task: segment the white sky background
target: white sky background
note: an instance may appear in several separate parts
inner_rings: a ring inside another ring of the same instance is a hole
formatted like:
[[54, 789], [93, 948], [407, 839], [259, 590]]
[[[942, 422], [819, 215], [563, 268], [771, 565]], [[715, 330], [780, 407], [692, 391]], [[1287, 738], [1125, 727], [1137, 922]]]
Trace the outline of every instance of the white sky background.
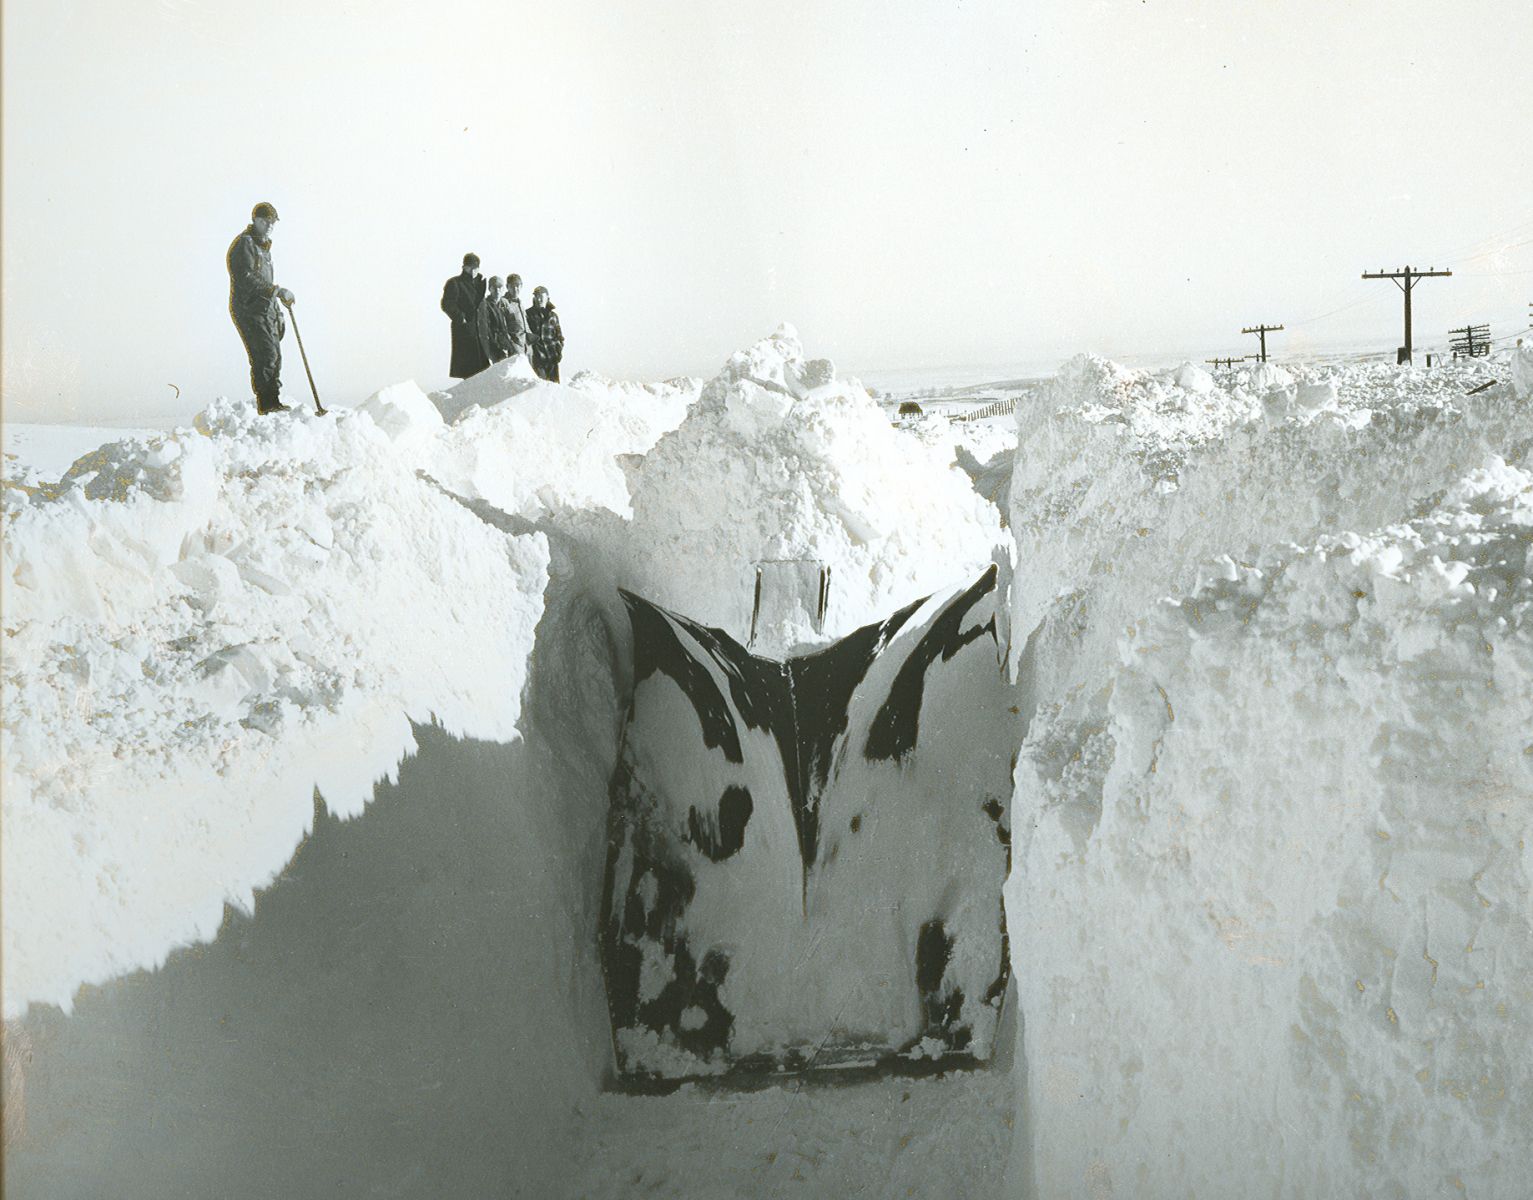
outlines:
[[[348, 405], [398, 378], [445, 384], [449, 333], [437, 300], [465, 250], [551, 289], [570, 338], [565, 366], [641, 378], [715, 371], [726, 356], [786, 319], [846, 373], [975, 363], [1050, 365], [1081, 349], [1160, 359], [1253, 351], [1242, 324], [1287, 323], [1270, 344], [1280, 355], [1363, 340], [1388, 349], [1400, 340], [1399, 292], [1359, 272], [1409, 263], [1456, 269], [1415, 292], [1418, 349], [1473, 319], [1504, 335], [1526, 324], [1533, 278], [1533, 26], [1525, 0], [1016, 0], [949, 3], [507, 0], [264, 0], [7, 0], [4, 6], [4, 383], [7, 420], [97, 421], [196, 412], [214, 395], [248, 392], [247, 363], [228, 315], [224, 251], [259, 199], [281, 210], [274, 253], [279, 281], [295, 291], [305, 341], [325, 401]], [[284, 344], [286, 395], [308, 399], [292, 333]]]

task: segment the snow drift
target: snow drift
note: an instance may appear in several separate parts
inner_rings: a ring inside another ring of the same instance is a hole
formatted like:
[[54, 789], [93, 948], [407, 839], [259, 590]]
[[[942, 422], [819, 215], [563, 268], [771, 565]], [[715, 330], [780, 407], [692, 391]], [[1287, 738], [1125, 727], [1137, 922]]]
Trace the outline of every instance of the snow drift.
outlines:
[[706, 385], [686, 421], [630, 466], [633, 518], [624, 531], [623, 582], [629, 589], [743, 642], [751, 639], [755, 564], [772, 561], [807, 562], [828, 569], [829, 592], [824, 627], [816, 628], [801, 608], [786, 606], [775, 621], [757, 623], [755, 646], [768, 654], [824, 642], [881, 619], [914, 600], [980, 575], [1006, 540], [995, 511], [953, 464], [953, 447], [914, 440], [893, 427], [860, 383], [838, 379], [829, 360], [806, 360], [795, 330], [788, 326], [732, 357], [721, 374]]
[[1023, 422], [1011, 517], [1023, 564], [1013, 596], [1015, 625], [1036, 630], [1019, 659], [1024, 687], [1039, 701], [1015, 775], [1015, 865], [1006, 900], [1023, 1013], [1028, 1121], [1013, 1162], [1012, 1186], [1027, 1195], [1520, 1195], [1533, 1154], [1533, 1063], [1528, 980], [1533, 977], [1533, 739], [1533, 478], [1527, 472], [1533, 417], [1510, 385], [1465, 396], [1479, 369], [1306, 371], [1269, 389], [1195, 387], [1080, 358], [1062, 372], [1044, 411]]
[[241, 406], [217, 403], [189, 431], [108, 445], [77, 463], [58, 485], [32, 493], [6, 488], [4, 740], [5, 1007], [13, 1015], [34, 999], [68, 1006], [75, 986], [159, 962], [170, 947], [213, 935], [227, 901], [243, 908], [289, 857], [311, 820], [316, 787], [333, 813], [354, 814], [414, 743], [408, 722], [435, 720], [455, 733], [495, 740], [513, 739], [549, 561], [540, 535], [508, 536], [479, 521], [395, 454], [388, 438], [364, 416], [256, 422]]
[[[1397, 520], [1490, 454], [1505, 453], [1529, 438], [1527, 407], [1505, 386], [1466, 396], [1480, 369], [1443, 367], [1431, 372], [1376, 366], [1279, 368], [1265, 363], [1236, 372], [1223, 387], [1191, 363], [1172, 373], [1134, 372], [1092, 355], [1067, 362], [1051, 386], [1018, 408], [1019, 442], [1012, 479], [1010, 523], [1021, 564], [1013, 594], [1013, 625], [1020, 632], [1036, 630], [1040, 645], [1033, 685], [1039, 699], [1059, 701], [1112, 661], [1117, 638], [1158, 598], [1191, 588], [1205, 560], [1285, 541], [1309, 542], [1331, 531], [1366, 530]], [[1019, 657], [1025, 643], [1020, 636], [1011, 649]]]
[[[190, 430], [103, 446], [58, 481], [10, 470], [4, 500], [6, 1009], [36, 1041], [29, 1106], [51, 1137], [6, 1157], [9, 1175], [69, 1193], [264, 1195], [358, 1166], [348, 1187], [478, 1195], [511, 1185], [556, 1195], [575, 1148], [644, 1134], [630, 1182], [709, 1195], [708, 1154], [689, 1141], [685, 1176], [666, 1167], [664, 1101], [595, 1097], [610, 1054], [596, 963], [609, 791], [635, 689], [635, 646], [619, 588], [773, 659], [803, 657], [992, 568], [1009, 591], [994, 627], [1017, 684], [957, 689], [986, 716], [930, 728], [942, 741], [933, 777], [885, 763], [818, 815], [840, 842], [841, 909], [863, 913], [878, 866], [848, 836], [862, 800], [910, 787], [876, 915], [837, 932], [846, 962], [871, 962], [979, 887], [934, 885], [974, 857], [991, 873], [1008, 824], [1014, 855], [1005, 904], [1021, 1012], [1010, 1192], [1023, 1195], [1519, 1195], [1532, 1158], [1531, 895], [1533, 351], [1439, 370], [1262, 366], [1215, 379], [1193, 365], [1151, 375], [1085, 356], [1019, 404], [1009, 488], [995, 429], [958, 437], [935, 419], [899, 427], [786, 329], [735, 356], [707, 386], [534, 382], [514, 363], [440, 394], [396, 384], [351, 413], [256, 422], [220, 401]], [[1015, 755], [1011, 808], [923, 860], [917, 804]], [[246, 908], [311, 827], [314, 788], [338, 814], [380, 797], [380, 812], [343, 825], [323, 817], [289, 871], [205, 948], [94, 990], [63, 1016], [79, 984], [160, 963], [174, 946], [214, 937], [225, 901]], [[698, 740], [704, 717], [649, 675], [636, 682], [665, 720], [644, 766], [657, 778], [692, 768], [666, 758], [672, 724]], [[729, 1108], [719, 1145], [770, 1144], [797, 1092]], [[722, 853], [725, 778], [703, 762], [715, 809], [676, 808], [674, 841]], [[756, 972], [777, 1027], [751, 1030], [752, 1049], [795, 1040], [792, 988]], [[704, 931], [739, 913], [724, 861], [718, 868], [686, 914]], [[968, 1141], [941, 1150], [942, 1178], [899, 1160], [917, 1193], [958, 1194]], [[989, 1115], [1010, 1094], [993, 1080], [941, 1085], [966, 1090]], [[889, 1005], [912, 1038], [930, 1021], [915, 993]], [[353, 1118], [329, 1145], [302, 1133], [337, 1110]], [[813, 902], [801, 858], [784, 858], [789, 895]], [[818, 1125], [802, 1132], [830, 1160], [839, 1147]], [[290, 1105], [248, 1103], [252, 1079]], [[801, 834], [789, 819], [772, 831], [799, 854]], [[805, 1013], [829, 1013], [830, 992], [804, 996]]]

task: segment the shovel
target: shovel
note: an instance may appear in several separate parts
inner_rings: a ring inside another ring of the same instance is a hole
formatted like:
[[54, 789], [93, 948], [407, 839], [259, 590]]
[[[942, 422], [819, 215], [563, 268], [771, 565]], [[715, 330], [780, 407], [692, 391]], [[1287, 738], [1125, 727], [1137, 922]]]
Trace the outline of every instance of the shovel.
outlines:
[[292, 320], [294, 332], [314, 399], [317, 415], [326, 415], [327, 410], [323, 407], [319, 399], [296, 318], [291, 301], [285, 302], [289, 315]]

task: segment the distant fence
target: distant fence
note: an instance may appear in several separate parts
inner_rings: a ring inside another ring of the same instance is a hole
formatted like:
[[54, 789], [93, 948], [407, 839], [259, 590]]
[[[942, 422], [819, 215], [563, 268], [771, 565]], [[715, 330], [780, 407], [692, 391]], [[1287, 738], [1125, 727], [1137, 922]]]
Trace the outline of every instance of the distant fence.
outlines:
[[950, 414], [950, 420], [957, 421], [971, 421], [1012, 414], [1016, 411], [1017, 403], [1017, 398], [1013, 397], [994, 402], [977, 409], [959, 414]]

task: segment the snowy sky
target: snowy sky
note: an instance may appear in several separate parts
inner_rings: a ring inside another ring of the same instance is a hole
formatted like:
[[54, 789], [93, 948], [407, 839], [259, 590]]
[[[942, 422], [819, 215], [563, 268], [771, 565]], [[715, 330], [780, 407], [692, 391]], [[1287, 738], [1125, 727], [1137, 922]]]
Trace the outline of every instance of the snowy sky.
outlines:
[[[1515, 333], [1533, 300], [1532, 26], [1523, 0], [1077, 0], [936, 2], [651, 0], [645, 3], [359, 0], [8, 0], [4, 7], [4, 340], [6, 417], [15, 420], [98, 420], [196, 412], [213, 395], [248, 389], [243, 353], [227, 316], [223, 251], [261, 198], [278, 205], [277, 277], [297, 293], [304, 338], [327, 402], [352, 403], [396, 378], [446, 383], [448, 328], [436, 302], [465, 250], [551, 288], [570, 340], [565, 365], [641, 377], [713, 372], [728, 354], [786, 319], [846, 373], [965, 364], [1048, 366], [1083, 348], [1135, 359], [1246, 353], [1242, 324], [1286, 323], [1273, 348], [1291, 354], [1360, 340], [1388, 349], [1400, 340], [1399, 293], [1359, 272], [1406, 263], [1454, 267], [1455, 279], [1425, 281], [1416, 294], [1418, 348], [1472, 319]], [[285, 379], [290, 397], [305, 387], [291, 335]]]

